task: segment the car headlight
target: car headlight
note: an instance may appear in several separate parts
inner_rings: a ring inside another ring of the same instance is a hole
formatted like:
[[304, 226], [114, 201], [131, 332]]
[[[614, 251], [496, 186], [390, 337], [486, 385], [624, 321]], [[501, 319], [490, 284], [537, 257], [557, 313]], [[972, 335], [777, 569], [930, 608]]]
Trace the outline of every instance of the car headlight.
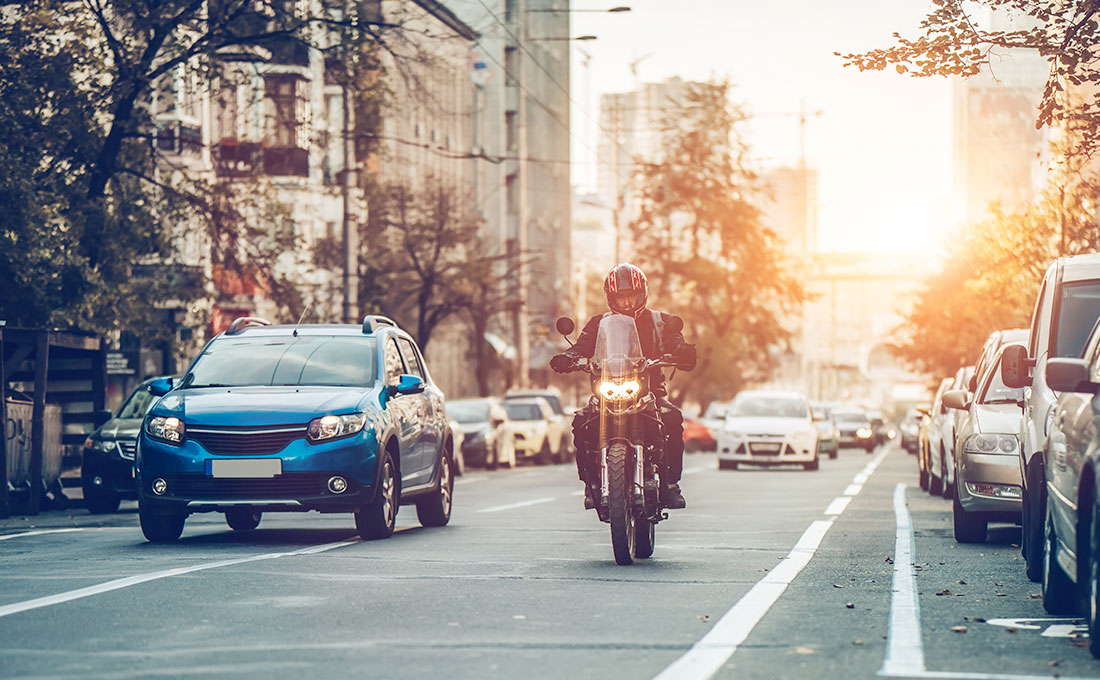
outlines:
[[988, 454], [999, 453], [1011, 454], [1017, 452], [1018, 446], [1018, 440], [1014, 435], [991, 434], [974, 434], [969, 437], [964, 444], [964, 448], [967, 452]]
[[337, 438], [353, 434], [362, 430], [367, 420], [365, 414], [358, 413], [343, 415], [328, 415], [313, 419], [308, 425], [307, 434], [310, 441], [319, 441]]
[[146, 421], [145, 432], [152, 438], [172, 444], [178, 444], [182, 443], [185, 433], [184, 423], [177, 417], [158, 417], [151, 418]]
[[862, 427], [857, 429], [856, 433], [859, 438], [866, 439], [870, 438], [873, 434], [872, 430], [866, 427]]
[[88, 448], [95, 451], [106, 452], [112, 450], [114, 447], [114, 442], [96, 439], [89, 437], [84, 441], [84, 448]]
[[641, 390], [641, 385], [639, 381], [633, 379], [618, 383], [611, 381], [602, 381], [598, 387], [598, 391], [601, 397], [610, 401], [615, 401], [632, 399], [638, 396]]

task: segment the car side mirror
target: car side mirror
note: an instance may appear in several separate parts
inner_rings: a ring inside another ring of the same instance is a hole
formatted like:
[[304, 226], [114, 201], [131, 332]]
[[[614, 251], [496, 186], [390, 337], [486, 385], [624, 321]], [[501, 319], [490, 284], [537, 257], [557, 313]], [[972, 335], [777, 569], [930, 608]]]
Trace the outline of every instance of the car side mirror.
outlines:
[[389, 387], [391, 394], [398, 394], [407, 395], [423, 393], [425, 389], [424, 381], [420, 377], [408, 374], [402, 374], [399, 378], [397, 384]]
[[961, 410], [967, 410], [969, 406], [968, 392], [964, 390], [951, 390], [944, 393], [942, 397], [942, 404], [947, 408]]
[[1054, 358], [1047, 361], [1045, 376], [1048, 387], [1057, 392], [1078, 392], [1096, 394], [1098, 385], [1090, 380], [1088, 363], [1084, 359], [1061, 358]]
[[161, 378], [152, 381], [149, 385], [148, 390], [153, 396], [160, 397], [168, 393], [173, 387], [173, 378]]
[[977, 373], [971, 375], [969, 379], [967, 388], [969, 392], [973, 393], [977, 391]]
[[563, 316], [557, 319], [555, 326], [558, 333], [564, 336], [567, 336], [573, 333], [575, 329], [575, 323], [571, 318]]
[[1018, 389], [1026, 387], [1030, 384], [1029, 368], [1033, 365], [1027, 354], [1027, 348], [1022, 345], [1013, 344], [1005, 347], [1001, 356], [1001, 362], [1002, 382], [1009, 388]]
[[109, 421], [113, 418], [113, 413], [109, 410], [100, 410], [95, 412], [94, 424], [97, 429]]

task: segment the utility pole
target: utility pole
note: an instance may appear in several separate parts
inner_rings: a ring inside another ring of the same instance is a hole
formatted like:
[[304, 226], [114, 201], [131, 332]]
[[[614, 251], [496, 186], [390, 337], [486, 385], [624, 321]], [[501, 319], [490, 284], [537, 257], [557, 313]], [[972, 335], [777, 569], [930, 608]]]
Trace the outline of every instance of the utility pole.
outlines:
[[518, 154], [517, 175], [517, 220], [514, 249], [518, 299], [513, 316], [514, 336], [517, 358], [516, 384], [519, 388], [528, 388], [530, 383], [529, 277], [528, 267], [525, 260], [528, 249], [529, 199], [528, 195], [529, 175], [528, 114], [525, 44], [529, 36], [527, 0], [517, 0], [515, 15], [517, 25], [513, 33], [517, 38], [514, 54], [514, 75], [518, 83], [517, 122], [517, 150]]
[[354, 137], [352, 133], [354, 128], [349, 87], [352, 77], [348, 51], [345, 46], [344, 80], [342, 87], [342, 137], [343, 179], [341, 183], [342, 197], [342, 232], [344, 264], [343, 271], [343, 303], [342, 318], [345, 323], [356, 323], [358, 315], [358, 232], [357, 225], [353, 212], [353, 195], [356, 185]]

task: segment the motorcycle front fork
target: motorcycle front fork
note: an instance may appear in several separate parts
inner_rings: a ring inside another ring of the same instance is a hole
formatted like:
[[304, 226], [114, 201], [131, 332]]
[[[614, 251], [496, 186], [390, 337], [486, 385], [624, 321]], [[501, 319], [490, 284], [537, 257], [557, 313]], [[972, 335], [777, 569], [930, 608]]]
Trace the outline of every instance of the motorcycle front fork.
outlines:
[[[652, 479], [647, 479], [645, 472], [645, 459], [644, 450], [641, 445], [634, 445], [635, 464], [633, 471], [633, 498], [635, 503], [644, 507], [652, 500], [655, 507], [656, 503], [656, 496], [659, 492], [659, 482], [656, 473]], [[609, 500], [609, 479], [607, 463], [607, 447], [602, 447], [600, 451], [600, 475], [601, 503], [605, 508]]]

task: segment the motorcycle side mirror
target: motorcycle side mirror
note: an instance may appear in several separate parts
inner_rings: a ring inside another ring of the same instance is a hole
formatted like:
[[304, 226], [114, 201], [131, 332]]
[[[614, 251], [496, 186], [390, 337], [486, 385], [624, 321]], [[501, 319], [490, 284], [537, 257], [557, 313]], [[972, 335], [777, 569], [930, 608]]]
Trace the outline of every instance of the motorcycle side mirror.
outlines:
[[564, 336], [567, 336], [573, 333], [575, 329], [575, 323], [571, 318], [563, 316], [557, 319], [555, 327], [558, 333]]
[[678, 316], [674, 315], [669, 318], [668, 322], [669, 328], [675, 333], [679, 333], [683, 331], [684, 325], [683, 319]]

